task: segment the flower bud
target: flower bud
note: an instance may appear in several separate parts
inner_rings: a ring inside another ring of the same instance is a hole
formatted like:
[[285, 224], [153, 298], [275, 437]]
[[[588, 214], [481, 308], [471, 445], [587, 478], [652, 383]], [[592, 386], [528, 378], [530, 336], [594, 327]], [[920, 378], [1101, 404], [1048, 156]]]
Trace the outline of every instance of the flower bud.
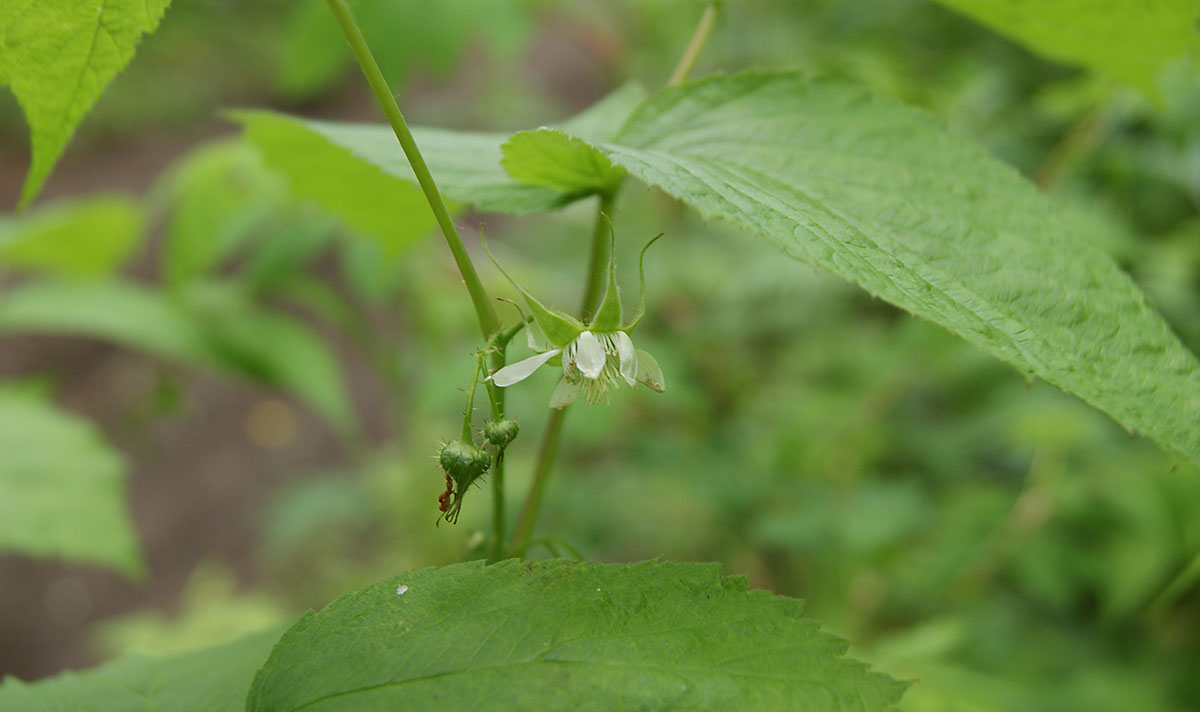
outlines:
[[502, 450], [516, 438], [519, 432], [519, 425], [515, 420], [504, 420], [487, 422], [484, 427], [483, 433], [487, 441]]

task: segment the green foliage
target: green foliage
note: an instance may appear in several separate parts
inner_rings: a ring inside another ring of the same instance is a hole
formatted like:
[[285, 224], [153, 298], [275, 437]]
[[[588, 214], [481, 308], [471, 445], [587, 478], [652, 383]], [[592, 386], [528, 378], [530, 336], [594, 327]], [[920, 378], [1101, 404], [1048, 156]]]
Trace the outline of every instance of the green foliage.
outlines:
[[[414, 129], [413, 134], [440, 189], [448, 199], [471, 204], [488, 211], [524, 214], [554, 209], [578, 197], [560, 191], [522, 183], [511, 178], [500, 165], [502, 144], [509, 136], [501, 134], [470, 134], [437, 129]], [[315, 154], [332, 158], [347, 155], [334, 149], [340, 147], [362, 162], [393, 177], [415, 185], [416, 180], [390, 126], [382, 125], [352, 124], [298, 119], [264, 112], [239, 112], [233, 117], [251, 128], [248, 138], [257, 145], [265, 146], [269, 156], [272, 152], [271, 145], [277, 142], [289, 146], [294, 155]], [[334, 166], [344, 175], [349, 168]]]
[[[238, 112], [231, 115], [246, 128], [246, 137], [260, 152], [265, 163], [285, 176], [294, 197], [314, 203], [323, 210], [338, 217], [354, 230], [377, 241], [385, 258], [390, 258], [430, 232], [436, 223], [422, 193], [413, 183], [398, 179], [374, 166], [354, 158], [345, 148], [314, 136], [302, 122], [288, 117], [262, 112]], [[389, 138], [395, 146], [395, 138], [389, 134]]]
[[1160, 94], [1157, 80], [1168, 63], [1200, 47], [1195, 25], [1200, 16], [1200, 7], [1192, 0], [1153, 0], [1149, 2], [1103, 2], [1088, 0], [936, 0], [986, 25], [1039, 53], [1055, 60], [1087, 67], [1119, 81], [1132, 84], [1155, 96]]
[[175, 299], [146, 287], [113, 281], [77, 283], [37, 282], [10, 291], [0, 306], [0, 333], [60, 333], [104, 339], [190, 365], [215, 368], [295, 393], [334, 425], [345, 430], [355, 427], [338, 366], [328, 347], [307, 328], [289, 317], [257, 308], [237, 289], [218, 284], [201, 284]]
[[744, 578], [723, 578], [715, 565], [656, 563], [616, 565], [509, 561], [486, 567], [479, 561], [412, 572], [343, 596], [319, 613], [306, 615], [280, 641], [254, 681], [247, 702], [247, 712], [277, 712], [313, 708], [326, 710], [463, 708], [620, 710], [681, 708], [701, 710], [888, 710], [905, 686], [842, 656], [847, 644], [818, 630], [816, 622], [801, 615], [802, 602], [749, 589]]
[[561, 190], [568, 193], [577, 192], [585, 195], [610, 189], [622, 177], [623, 171], [613, 169], [611, 160], [601, 152], [583, 140], [569, 135], [560, 130], [544, 128], [515, 134], [501, 146], [503, 156], [501, 163], [510, 176], [525, 183]]
[[134, 201], [124, 196], [104, 196], [40, 206], [37, 210], [18, 216], [0, 218], [0, 263], [8, 267], [63, 277], [91, 277], [108, 275], [121, 266], [136, 246], [141, 235], [145, 219], [142, 208]]
[[142, 576], [144, 568], [126, 504], [125, 467], [120, 456], [103, 441], [90, 424], [29, 395], [0, 390], [0, 549], [38, 557], [58, 557], [111, 567], [132, 576]]
[[14, 678], [6, 678], [0, 686], [0, 708], [10, 712], [127, 712], [131, 710], [193, 710], [205, 712], [242, 712], [246, 687], [254, 672], [278, 637], [279, 631], [272, 630], [246, 636], [225, 644], [173, 657], [156, 658], [137, 655], [131, 655], [82, 673], [67, 672], [56, 677], [30, 684]]
[[204, 146], [191, 152], [175, 166], [160, 188], [161, 201], [171, 209], [166, 228], [161, 270], [163, 278], [170, 285], [179, 285], [201, 277], [216, 267], [279, 209], [286, 194], [284, 182], [266, 167], [254, 148], [241, 141], [223, 141]]
[[8, 84], [22, 106], [31, 129], [32, 164], [24, 185], [20, 203], [27, 204], [36, 196], [77, 126], [111, 80], [129, 62], [142, 35], [155, 29], [170, 0], [109, 0], [99, 5], [91, 0], [7, 0], [0, 10], [0, 27], [3, 31], [0, 49], [0, 80]]
[[870, 293], [946, 327], [999, 358], [1083, 398], [1120, 421], [1200, 464], [1200, 435], [1191, 414], [1200, 412], [1200, 365], [1107, 254], [1090, 241], [1091, 218], [1052, 203], [1026, 181], [973, 144], [947, 135], [936, 120], [838, 81], [812, 82], [792, 74], [748, 74], [698, 82], [659, 94], [642, 105], [606, 151], [635, 176], [689, 204], [707, 218], [723, 217], [774, 242], [792, 257], [825, 268], [866, 288]]

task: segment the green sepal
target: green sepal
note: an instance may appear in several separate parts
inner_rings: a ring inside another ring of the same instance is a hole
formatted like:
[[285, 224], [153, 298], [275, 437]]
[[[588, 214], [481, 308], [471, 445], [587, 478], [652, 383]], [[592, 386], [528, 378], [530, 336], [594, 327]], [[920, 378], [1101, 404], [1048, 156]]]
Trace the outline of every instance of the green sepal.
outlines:
[[572, 342], [584, 329], [584, 325], [572, 316], [546, 307], [528, 292], [507, 273], [491, 253], [482, 231], [481, 238], [485, 252], [496, 267], [524, 298], [534, 320], [551, 344], [558, 348], [563, 348]]
[[646, 252], [650, 246], [666, 233], [660, 233], [649, 240], [643, 248], [639, 257], [639, 270], [640, 290], [639, 305], [632, 320], [621, 329], [627, 333], [631, 334], [640, 323], [645, 313], [645, 283], [644, 260]]
[[610, 240], [606, 291], [591, 323], [590, 327], [593, 331], [602, 333], [615, 331], [620, 328], [622, 313], [619, 291], [615, 276], [615, 235], [612, 224], [607, 215], [601, 213], [600, 216], [609, 233]]

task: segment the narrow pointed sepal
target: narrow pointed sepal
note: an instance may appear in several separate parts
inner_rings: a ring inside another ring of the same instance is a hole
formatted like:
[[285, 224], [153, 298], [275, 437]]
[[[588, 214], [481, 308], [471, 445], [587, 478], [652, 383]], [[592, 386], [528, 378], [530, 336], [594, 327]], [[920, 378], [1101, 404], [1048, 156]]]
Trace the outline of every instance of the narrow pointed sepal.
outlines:
[[621, 329], [627, 333], [632, 333], [640, 323], [645, 313], [645, 306], [646, 302], [645, 295], [646, 291], [645, 286], [645, 282], [644, 259], [646, 252], [652, 244], [653, 244], [666, 233], [660, 233], [649, 240], [643, 248], [639, 257], [639, 273], [640, 289], [639, 304], [634, 316], [630, 322]]
[[601, 218], [609, 233], [609, 243], [606, 291], [590, 325], [591, 330], [601, 333], [613, 332], [620, 328], [622, 313], [619, 290], [615, 276], [615, 235], [611, 222], [607, 216], [601, 213]]
[[535, 322], [552, 345], [560, 349], [572, 342], [584, 328], [583, 324], [570, 315], [548, 308], [528, 292], [507, 273], [491, 253], [485, 238], [481, 231], [481, 239], [486, 253], [495, 266], [523, 297]]
[[637, 363], [637, 381], [642, 383], [652, 390], [661, 393], [665, 391], [665, 382], [662, 371], [654, 358], [648, 353], [639, 349], [636, 351]]
[[556, 409], [561, 409], [574, 402], [577, 398], [581, 390], [580, 385], [563, 379], [559, 382], [551, 396], [549, 407]]

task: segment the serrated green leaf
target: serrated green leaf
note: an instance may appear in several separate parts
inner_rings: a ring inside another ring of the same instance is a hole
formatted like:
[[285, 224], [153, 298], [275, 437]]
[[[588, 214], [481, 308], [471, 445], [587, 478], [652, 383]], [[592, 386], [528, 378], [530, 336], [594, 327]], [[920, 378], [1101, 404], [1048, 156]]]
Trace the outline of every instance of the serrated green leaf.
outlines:
[[26, 683], [12, 677], [6, 678], [0, 686], [0, 709], [12, 712], [122, 712], [149, 710], [211, 712], [240, 712], [243, 708], [246, 688], [255, 670], [278, 638], [279, 630], [269, 630], [242, 637], [227, 643], [176, 656], [159, 658], [136, 655], [126, 656], [91, 670], [67, 673], [33, 683]]
[[568, 134], [592, 142], [610, 141], [617, 134], [624, 123], [649, 94], [639, 83], [629, 81], [580, 113], [558, 124], [557, 127]]
[[1200, 464], [1200, 365], [1111, 258], [1090, 240], [1091, 218], [1055, 204], [1009, 167], [991, 158], [982, 148], [947, 133], [937, 121], [917, 111], [840, 82], [807, 80], [794, 74], [750, 74], [710, 79], [660, 93], [643, 104], [606, 151], [632, 174], [687, 203], [708, 218], [725, 218], [778, 244], [790, 257], [831, 270], [883, 299], [948, 328], [984, 350], [1083, 399], [1125, 424]]
[[142, 208], [131, 199], [121, 196], [102, 196], [44, 205], [33, 211], [12, 217], [0, 217], [0, 266], [33, 271], [64, 277], [90, 277], [110, 274], [120, 266], [138, 243], [145, 220]]
[[33, 157], [20, 202], [25, 206], [35, 197], [64, 149], [76, 127], [115, 75], [126, 66], [143, 34], [153, 32], [171, 0], [53, 0], [6, 0], [0, 7], [0, 78], [6, 79], [23, 110], [30, 126]]
[[367, 710], [529, 709], [618, 710], [886, 710], [899, 698], [904, 685], [843, 656], [847, 644], [819, 630], [816, 622], [801, 615], [802, 602], [749, 588], [744, 578], [723, 578], [717, 565], [646, 562], [626, 565], [508, 561], [485, 567], [479, 561], [408, 573], [343, 596], [319, 613], [306, 615], [284, 635], [256, 677], [247, 698], [247, 712]]
[[1152, 95], [1159, 94], [1156, 80], [1167, 63], [1198, 47], [1196, 22], [1200, 12], [1200, 4], [1192, 0], [1151, 0], [1143, 2], [1117, 2], [1093, 0], [936, 0], [986, 25], [1035, 52], [1051, 59], [1088, 68], [1117, 80], [1137, 86]]
[[293, 393], [340, 429], [354, 428], [353, 418], [337, 363], [323, 342], [304, 326], [289, 317], [269, 312], [249, 303], [224, 285], [198, 285], [181, 298], [170, 298], [151, 289], [120, 282], [35, 282], [9, 291], [0, 302], [0, 335], [18, 333], [58, 333], [105, 339], [186, 364], [220, 370]]
[[30, 395], [0, 390], [0, 551], [15, 552], [40, 558], [59, 557], [72, 561], [100, 564], [139, 578], [145, 571], [126, 501], [125, 466], [120, 456], [101, 439], [91, 424]]
[[541, 128], [516, 133], [501, 146], [503, 166], [510, 176], [524, 183], [545, 187], [568, 193], [583, 195], [606, 190], [619, 180], [624, 171], [614, 169], [610, 159], [587, 142], [556, 129]]
[[[244, 126], [247, 139], [258, 148], [267, 164], [285, 176], [294, 195], [308, 201], [344, 221], [347, 225], [378, 242], [386, 258], [392, 258], [402, 250], [431, 232], [436, 222], [423, 194], [413, 182], [398, 179], [377, 167], [355, 158], [347, 149], [316, 134], [302, 121], [273, 112], [235, 112], [232, 117]], [[400, 150], [392, 135], [392, 143]]]

